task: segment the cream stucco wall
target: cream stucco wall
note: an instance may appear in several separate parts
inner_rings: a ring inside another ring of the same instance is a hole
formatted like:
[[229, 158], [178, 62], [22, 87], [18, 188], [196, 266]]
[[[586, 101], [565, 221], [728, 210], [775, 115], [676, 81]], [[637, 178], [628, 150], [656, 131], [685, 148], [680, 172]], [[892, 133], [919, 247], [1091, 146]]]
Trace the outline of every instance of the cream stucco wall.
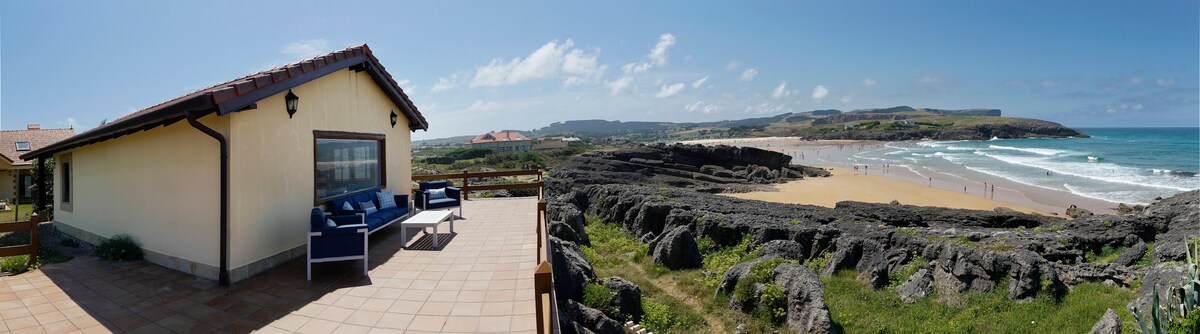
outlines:
[[[219, 264], [219, 146], [216, 141], [188, 125], [186, 121], [82, 147], [55, 155], [55, 222], [106, 238], [119, 234], [130, 234], [145, 250], [214, 267]], [[72, 193], [70, 205], [62, 205], [63, 164], [67, 160], [71, 162]], [[211, 115], [200, 119], [203, 124], [228, 134], [228, 118]]]
[[[309, 212], [314, 206], [314, 130], [385, 134], [386, 186], [405, 194], [410, 186], [411, 168], [410, 131], [402, 109], [392, 103], [367, 73], [343, 69], [291, 89], [299, 98], [298, 112], [290, 120], [285, 110], [283, 92], [257, 102], [257, 109], [230, 114], [231, 153], [231, 213], [231, 268], [238, 268], [306, 244], [309, 220]], [[398, 124], [393, 128], [390, 124], [390, 114], [393, 110], [399, 115]]]

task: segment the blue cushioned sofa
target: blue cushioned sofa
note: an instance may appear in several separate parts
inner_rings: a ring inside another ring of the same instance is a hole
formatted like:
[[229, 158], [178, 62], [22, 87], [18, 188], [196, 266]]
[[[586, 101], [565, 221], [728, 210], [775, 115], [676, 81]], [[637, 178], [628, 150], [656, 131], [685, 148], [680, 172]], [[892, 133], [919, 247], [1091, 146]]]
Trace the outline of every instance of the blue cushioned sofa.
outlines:
[[[459, 217], [462, 217], [462, 205], [461, 188], [454, 187], [450, 187], [448, 181], [432, 181], [430, 182], [419, 182], [419, 190], [414, 192], [414, 201], [421, 210], [457, 207], [459, 208]], [[442, 189], [445, 188], [446, 198], [436, 199], [430, 199], [429, 190], [434, 189]]]
[[[310, 217], [310, 231], [308, 235], [308, 279], [311, 280], [312, 263], [353, 260], [363, 260], [364, 275], [367, 275], [368, 236], [395, 222], [400, 221], [410, 216], [411, 210], [407, 194], [393, 196], [398, 207], [385, 209], [369, 214], [362, 210], [360, 203], [370, 201], [379, 209], [378, 191], [372, 190], [331, 200], [328, 204], [329, 212], [324, 212], [319, 208], [313, 208]], [[335, 221], [336, 227], [328, 227], [326, 219]], [[343, 210], [345, 203], [350, 203], [352, 210]]]
[[[399, 218], [408, 218], [410, 211], [409, 203], [407, 194], [393, 196], [398, 207], [386, 209], [378, 209], [378, 211], [371, 214], [367, 214], [362, 209], [360, 203], [370, 201], [374, 204], [376, 208], [380, 207], [378, 198], [376, 198], [378, 191], [368, 191], [352, 195], [331, 200], [328, 204], [329, 211], [334, 215], [338, 216], [349, 215], [360, 215], [362, 219], [361, 223], [366, 224], [371, 234], [394, 222]], [[351, 210], [343, 210], [344, 204], [348, 202], [353, 209]]]

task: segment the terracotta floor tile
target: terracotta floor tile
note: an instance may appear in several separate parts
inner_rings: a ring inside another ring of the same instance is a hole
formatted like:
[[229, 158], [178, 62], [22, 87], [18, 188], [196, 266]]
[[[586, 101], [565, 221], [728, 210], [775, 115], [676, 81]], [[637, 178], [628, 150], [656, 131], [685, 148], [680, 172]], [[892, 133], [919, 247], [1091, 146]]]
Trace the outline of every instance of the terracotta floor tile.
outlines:
[[347, 318], [343, 322], [347, 324], [366, 326], [373, 326], [383, 316], [384, 312], [369, 311], [359, 310], [354, 312]]
[[511, 316], [488, 316], [488, 317], [479, 317], [479, 324], [477, 330], [479, 332], [509, 332], [511, 325]]
[[417, 315], [408, 325], [407, 329], [415, 331], [429, 331], [436, 332], [441, 330], [447, 319], [447, 316], [421, 315]]
[[409, 314], [385, 313], [375, 325], [377, 327], [403, 330], [407, 328], [409, 324], [413, 321], [415, 315]]

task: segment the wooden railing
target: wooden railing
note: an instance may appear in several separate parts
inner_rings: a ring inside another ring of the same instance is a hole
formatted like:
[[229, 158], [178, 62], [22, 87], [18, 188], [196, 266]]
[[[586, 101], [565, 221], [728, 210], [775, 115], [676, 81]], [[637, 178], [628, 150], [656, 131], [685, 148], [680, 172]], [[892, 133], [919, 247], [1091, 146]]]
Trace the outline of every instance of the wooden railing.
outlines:
[[[412, 181], [451, 180], [462, 180], [459, 184], [462, 190], [462, 196], [464, 200], [469, 199], [469, 191], [526, 189], [535, 188], [539, 190], [538, 198], [542, 197], [542, 188], [544, 185], [542, 178], [542, 171], [540, 170], [520, 170], [488, 172], [469, 172], [464, 169], [462, 173], [426, 175], [416, 175], [412, 176]], [[536, 181], [529, 183], [504, 184], [482, 185], [470, 185], [470, 178], [508, 177], [506, 176], [536, 176]]]
[[551, 264], [553, 253], [549, 244], [548, 221], [546, 214], [547, 203], [544, 198], [538, 201], [537, 222], [537, 253], [534, 277], [536, 324], [537, 333], [559, 333], [556, 298], [554, 288], [553, 272]]
[[31, 215], [30, 221], [20, 222], [0, 223], [0, 233], [11, 232], [28, 231], [30, 236], [30, 240], [29, 244], [0, 247], [0, 257], [23, 255], [29, 255], [29, 264], [32, 266], [37, 263], [38, 227], [40, 217], [36, 212]]

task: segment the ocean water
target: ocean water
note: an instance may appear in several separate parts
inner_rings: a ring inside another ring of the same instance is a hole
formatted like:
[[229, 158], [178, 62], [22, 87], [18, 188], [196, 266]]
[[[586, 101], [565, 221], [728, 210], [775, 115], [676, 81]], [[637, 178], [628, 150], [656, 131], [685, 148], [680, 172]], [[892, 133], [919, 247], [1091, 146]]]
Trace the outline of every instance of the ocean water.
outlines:
[[1200, 189], [1200, 128], [1082, 128], [1091, 138], [1060, 138], [971, 141], [929, 141], [888, 143], [883, 149], [855, 153], [854, 158], [873, 164], [890, 164], [895, 167], [903, 167], [923, 176], [941, 173], [968, 178], [973, 171], [1031, 186], [1072, 193], [1077, 195], [1116, 203], [1145, 204], [1157, 197], [1165, 197], [1189, 190]]

